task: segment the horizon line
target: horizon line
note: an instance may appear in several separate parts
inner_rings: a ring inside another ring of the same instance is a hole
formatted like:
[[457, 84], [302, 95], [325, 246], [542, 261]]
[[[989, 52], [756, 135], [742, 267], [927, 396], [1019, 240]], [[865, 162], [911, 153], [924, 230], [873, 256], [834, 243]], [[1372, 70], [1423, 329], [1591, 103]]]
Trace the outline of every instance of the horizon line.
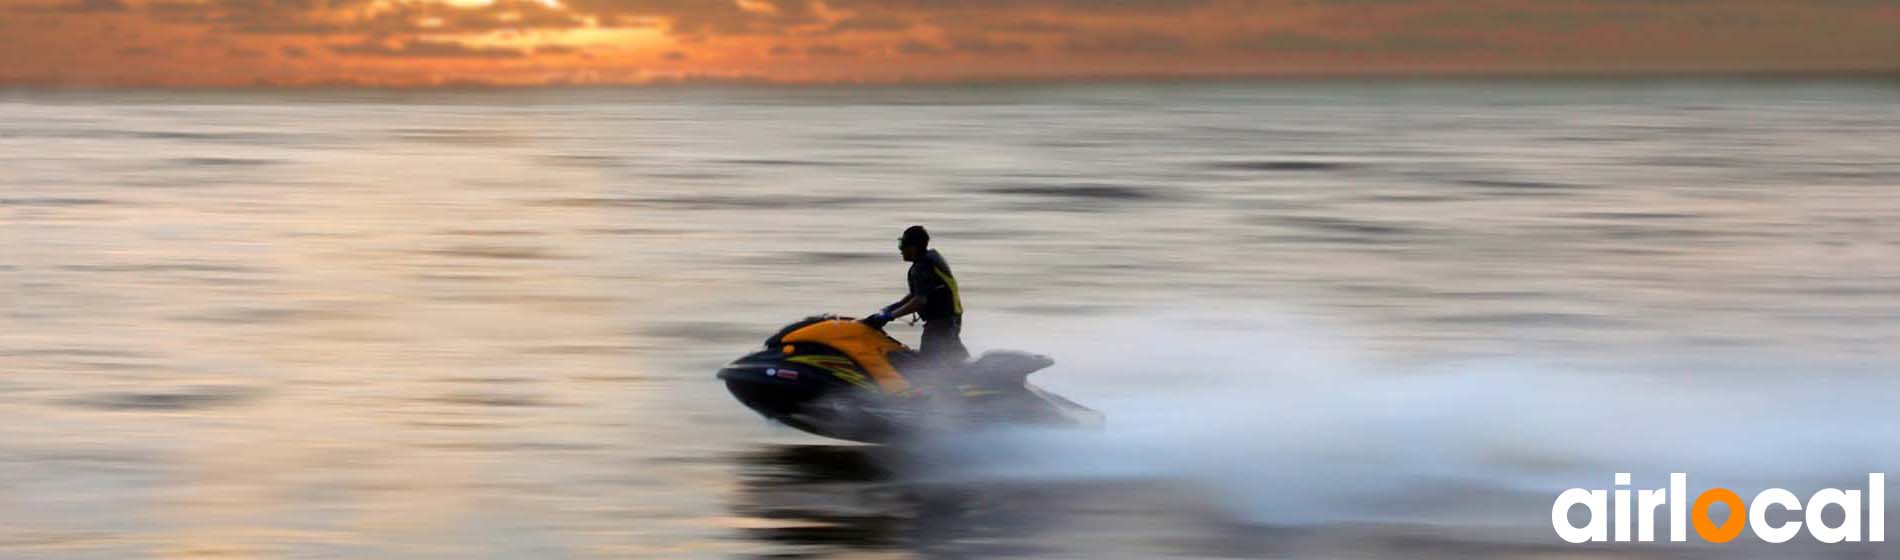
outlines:
[[1818, 80], [1900, 81], [1900, 66], [1889, 68], [1841, 69], [1733, 69], [1521, 70], [1298, 72], [1242, 74], [1097, 74], [1025, 76], [994, 76], [942, 79], [836, 80], [778, 80], [761, 77], [726, 77], [708, 76], [664, 77], [641, 81], [517, 83], [463, 79], [429, 83], [372, 83], [330, 80], [307, 83], [207, 84], [132, 84], [13, 81], [0, 79], [0, 91], [361, 91], [479, 91], [653, 89], [692, 87], [723, 87], [797, 89], [1029, 86], [1303, 82], [1506, 81]]

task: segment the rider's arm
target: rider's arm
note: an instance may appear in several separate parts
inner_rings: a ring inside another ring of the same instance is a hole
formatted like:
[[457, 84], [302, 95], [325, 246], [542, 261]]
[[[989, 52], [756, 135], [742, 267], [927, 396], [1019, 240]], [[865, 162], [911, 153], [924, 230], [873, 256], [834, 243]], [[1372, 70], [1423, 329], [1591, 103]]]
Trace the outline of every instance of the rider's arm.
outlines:
[[913, 265], [907, 275], [907, 285], [909, 291], [904, 298], [886, 307], [882, 310], [889, 319], [895, 319], [922, 310], [926, 300], [924, 294], [926, 277], [921, 275], [922, 269]]
[[898, 318], [921, 310], [926, 300], [925, 296], [918, 294], [908, 295], [897, 303], [887, 308], [887, 312], [891, 318]]

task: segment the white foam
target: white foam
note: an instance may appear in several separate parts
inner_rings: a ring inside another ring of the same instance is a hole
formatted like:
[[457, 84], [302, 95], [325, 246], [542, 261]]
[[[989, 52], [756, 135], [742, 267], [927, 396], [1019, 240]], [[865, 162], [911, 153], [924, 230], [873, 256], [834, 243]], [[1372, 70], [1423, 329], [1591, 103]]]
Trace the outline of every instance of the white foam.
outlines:
[[1547, 520], [1520, 510], [1547, 506], [1558, 491], [1572, 486], [1609, 489], [1615, 472], [1633, 472], [1637, 488], [1662, 488], [1669, 472], [1689, 472], [1693, 487], [1725, 486], [1742, 491], [1775, 485], [1802, 492], [1829, 486], [1849, 487], [1900, 463], [1900, 450], [1886, 434], [1900, 415], [1890, 404], [1900, 395], [1900, 380], [1791, 370], [1778, 377], [1707, 372], [1672, 374], [1560, 371], [1503, 362], [1452, 364], [1410, 371], [1357, 362], [1346, 345], [1268, 313], [1148, 312], [1129, 317], [1023, 321], [1007, 332], [993, 330], [977, 342], [996, 340], [1055, 356], [1059, 365], [1031, 379], [1108, 414], [1108, 426], [1100, 432], [1006, 429], [932, 443], [940, 468], [928, 476], [1021, 481], [1165, 480], [1187, 483], [1244, 520], [1274, 523], [1311, 523], [1362, 520], [1536, 524]]

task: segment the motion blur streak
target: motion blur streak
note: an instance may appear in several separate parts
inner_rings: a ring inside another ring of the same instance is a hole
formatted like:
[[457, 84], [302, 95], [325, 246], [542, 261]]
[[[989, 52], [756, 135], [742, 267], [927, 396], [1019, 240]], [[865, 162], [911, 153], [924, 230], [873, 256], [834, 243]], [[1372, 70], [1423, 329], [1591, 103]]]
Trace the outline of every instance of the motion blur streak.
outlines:
[[1753, 490], [1777, 485], [1807, 489], [1864, 482], [1868, 466], [1900, 465], [1900, 453], [1872, 428], [1900, 420], [1890, 405], [1900, 394], [1900, 379], [1821, 372], [1775, 373], [1716, 369], [1579, 373], [1492, 359], [1409, 371], [1353, 361], [1351, 352], [1305, 325], [1273, 320], [1271, 312], [1159, 310], [1112, 318], [1021, 320], [1011, 342], [1085, 358], [1068, 364], [1085, 375], [1063, 377], [1060, 389], [1099, 400], [1113, 424], [1101, 433], [1013, 430], [935, 442], [930, 481], [1173, 481], [1195, 487], [1210, 502], [1252, 522], [1282, 525], [1370, 522], [1545, 528], [1552, 496], [1576, 484], [1603, 486], [1613, 472], [1638, 472], [1638, 488], [1662, 487], [1671, 470], [1694, 472], [1696, 487], [1723, 486]]
[[[0, 534], [0, 556], [674, 557], [816, 554], [851, 556], [1575, 556], [1546, 525], [1551, 488], [1679, 469], [1711, 484], [1799, 487], [1845, 472], [1896, 472], [1881, 399], [1900, 356], [1900, 105], [1891, 82], [1622, 82], [1348, 81], [1055, 87], [552, 90], [481, 92], [9, 92], [0, 97]], [[711, 372], [785, 323], [815, 312], [865, 313], [894, 299], [904, 284], [892, 238], [909, 223], [925, 223], [959, 275], [971, 346], [1042, 351], [1058, 361], [1034, 380], [1109, 413], [1109, 432], [1073, 440], [1001, 435], [991, 460], [834, 445], [766, 425], [733, 403]], [[1730, 558], [1750, 551], [1666, 547], [1640, 553]], [[931, 481], [962, 464], [978, 484]]]

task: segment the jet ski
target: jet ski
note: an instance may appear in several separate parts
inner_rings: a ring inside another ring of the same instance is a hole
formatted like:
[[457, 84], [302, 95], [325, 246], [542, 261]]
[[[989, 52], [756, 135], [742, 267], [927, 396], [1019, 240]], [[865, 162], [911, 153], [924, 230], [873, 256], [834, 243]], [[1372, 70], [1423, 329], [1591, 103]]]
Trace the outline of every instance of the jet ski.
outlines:
[[739, 358], [716, 373], [739, 402], [767, 418], [814, 435], [868, 443], [892, 443], [931, 432], [1002, 426], [1071, 427], [1099, 427], [1104, 419], [1100, 413], [1027, 383], [1026, 376], [1055, 363], [1045, 356], [1015, 351], [991, 351], [961, 366], [928, 367], [917, 359], [916, 353], [878, 327], [847, 317], [823, 314], [792, 323], [766, 339], [764, 348]]

